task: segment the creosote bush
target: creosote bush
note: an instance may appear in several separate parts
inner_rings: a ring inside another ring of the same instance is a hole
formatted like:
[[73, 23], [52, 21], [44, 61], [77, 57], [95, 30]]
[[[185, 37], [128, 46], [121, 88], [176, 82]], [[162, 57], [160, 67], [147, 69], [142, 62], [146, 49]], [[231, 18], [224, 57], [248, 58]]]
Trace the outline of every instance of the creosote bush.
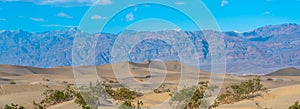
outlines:
[[141, 107], [143, 104], [143, 102], [138, 100], [136, 104], [136, 105], [131, 102], [132, 101], [126, 100], [122, 102], [122, 104], [117, 108], [122, 109], [141, 109]]
[[42, 94], [44, 97], [41, 101], [37, 103], [38, 102], [33, 101], [34, 108], [37, 109], [44, 109], [49, 106], [54, 105], [58, 103], [60, 103], [74, 99], [74, 92], [75, 92], [68, 84], [64, 90], [53, 90], [48, 87], [45, 88], [49, 88]]
[[15, 81], [11, 81], [10, 83], [11, 85], [15, 85], [17, 83]]
[[[80, 92], [80, 93], [75, 94], [76, 98], [75, 102], [85, 109], [89, 109], [89, 108], [94, 109], [101, 105], [100, 104], [99, 99], [103, 98], [105, 99], [110, 97], [120, 103], [121, 103], [121, 105], [120, 107], [124, 106], [131, 107], [129, 103], [127, 102], [131, 102], [130, 103], [136, 98], [140, 96], [142, 96], [142, 94], [134, 91], [131, 91], [130, 89], [122, 87], [122, 88], [113, 89], [113, 87], [107, 84], [105, 83], [107, 82], [96, 82], [96, 84], [94, 86], [91, 82], [90, 85], [87, 87], [83, 87], [79, 88]], [[92, 103], [92, 107], [91, 105]], [[87, 106], [88, 108], [86, 108]], [[108, 95], [110, 96], [107, 96]]]
[[300, 106], [299, 101], [296, 101], [295, 103], [288, 107], [290, 108], [287, 109], [300, 109]]
[[26, 109], [22, 106], [17, 105], [19, 104], [13, 104], [13, 103], [9, 105], [5, 105], [4, 109]]
[[160, 93], [171, 92], [171, 89], [165, 87], [167, 86], [165, 84], [161, 84], [163, 85], [160, 85], [160, 87], [156, 89], [153, 90], [154, 93]]
[[218, 96], [218, 97], [215, 102], [215, 104], [219, 105], [220, 104], [228, 104], [239, 101], [246, 99], [254, 98], [255, 97], [260, 95], [260, 92], [266, 92], [267, 90], [263, 85], [261, 82], [261, 81], [260, 77], [255, 77], [255, 78], [241, 82], [240, 84], [231, 85], [227, 86], [226, 91], [226, 92]]
[[[99, 99], [103, 98], [105, 99], [109, 97], [110, 97], [117, 101], [121, 104], [119, 108], [126, 109], [140, 109], [143, 104], [143, 102], [138, 100], [136, 105], [131, 103], [132, 102], [133, 102], [135, 98], [142, 96], [142, 93], [139, 93], [131, 90], [127, 88], [120, 88], [114, 89], [109, 85], [105, 83], [107, 82], [96, 82], [95, 86], [91, 83], [87, 86], [83, 86], [77, 89], [80, 89], [77, 91], [73, 89], [68, 85], [62, 90], [56, 90], [50, 89], [50, 87], [46, 85], [43, 86], [47, 88], [47, 89], [42, 95], [45, 97], [39, 102], [33, 101], [33, 103], [34, 109], [45, 109], [50, 106], [53, 105], [75, 99], [75, 103], [82, 107], [82, 109], [96, 109], [100, 106], [100, 102]], [[6, 105], [6, 109], [24, 109], [24, 107], [13, 104], [9, 105]], [[105, 95], [110, 95], [108, 96]]]
[[213, 90], [217, 87], [213, 86], [209, 86], [208, 81], [204, 82], [200, 82], [199, 81], [198, 86], [196, 86], [185, 88], [182, 89], [177, 92], [175, 92], [172, 94], [171, 95], [172, 97], [170, 103], [173, 107], [180, 109], [198, 109], [200, 105], [201, 106], [204, 106], [208, 108], [217, 107], [215, 106], [210, 106], [204, 98], [206, 98], [210, 96], [205, 96], [205, 92], [207, 88], [209, 90]]

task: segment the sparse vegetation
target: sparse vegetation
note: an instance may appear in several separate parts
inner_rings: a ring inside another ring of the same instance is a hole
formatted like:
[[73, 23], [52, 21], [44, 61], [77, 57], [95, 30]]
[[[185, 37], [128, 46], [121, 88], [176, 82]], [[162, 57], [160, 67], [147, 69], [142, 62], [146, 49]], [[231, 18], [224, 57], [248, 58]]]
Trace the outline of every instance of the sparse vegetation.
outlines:
[[17, 83], [15, 81], [11, 81], [10, 83], [11, 85], [15, 85]]
[[227, 86], [226, 91], [226, 92], [217, 97], [216, 101], [212, 105], [208, 104], [209, 103], [202, 98], [206, 98], [211, 96], [210, 95], [206, 96], [204, 94], [206, 90], [214, 90], [216, 87], [211, 86], [210, 88], [208, 82], [199, 82], [198, 86], [191, 87], [187, 88], [184, 88], [170, 95], [172, 96], [171, 100], [171, 105], [175, 106], [176, 108], [183, 109], [199, 109], [199, 106], [204, 106], [207, 108], [213, 108], [218, 106], [221, 104], [227, 104], [239, 101], [246, 99], [249, 99], [260, 95], [260, 92], [265, 92], [268, 90], [262, 85], [260, 77], [255, 77], [255, 78], [241, 82], [240, 84], [234, 84]]
[[171, 92], [171, 89], [165, 87], [167, 86], [165, 84], [161, 84], [163, 85], [160, 85], [160, 87], [156, 89], [153, 90], [154, 93], [160, 93]]
[[109, 83], [120, 83], [118, 81], [110, 80], [109, 79]]
[[137, 102], [137, 106], [134, 104], [130, 102], [132, 101], [126, 100], [124, 101], [123, 101], [121, 105], [120, 104], [119, 109], [141, 109], [141, 107], [143, 104], [143, 102], [138, 100]]
[[45, 81], [49, 82], [50, 80], [46, 78], [43, 78], [43, 81]]
[[267, 81], [273, 81], [273, 79], [271, 78], [267, 78]]
[[217, 99], [215, 103], [216, 105], [223, 104], [228, 104], [239, 101], [246, 99], [249, 99], [260, 95], [259, 91], [260, 92], [265, 92], [268, 90], [262, 85], [260, 77], [255, 77], [255, 78], [241, 82], [240, 84], [235, 85], [231, 85], [227, 86], [226, 91], [226, 92], [220, 95]]
[[[142, 96], [142, 94], [123, 87], [119, 88], [114, 88], [104, 82], [96, 82], [95, 86], [91, 83], [87, 86], [83, 86], [79, 88], [79, 92], [73, 89], [68, 85], [62, 90], [53, 90], [48, 86], [44, 86], [48, 89], [43, 93], [44, 98], [39, 102], [32, 101], [35, 109], [46, 109], [46, 107], [67, 101], [75, 99], [75, 103], [82, 107], [82, 109], [96, 109], [100, 104], [99, 99], [104, 98], [110, 97], [117, 101], [121, 105], [117, 108], [124, 109], [140, 109], [144, 102], [138, 100], [136, 104], [132, 103], [138, 97]], [[209, 85], [209, 81], [203, 82], [199, 82], [197, 86], [189, 87], [184, 88], [176, 92], [173, 92], [169, 95], [172, 96], [170, 102], [171, 106], [181, 109], [199, 109], [200, 106], [204, 106], [207, 108], [211, 108], [219, 106], [221, 104], [227, 104], [243, 100], [252, 98], [260, 95], [260, 92], [265, 92], [267, 89], [262, 85], [260, 77], [256, 77], [242, 82], [238, 84], [232, 84], [226, 87], [226, 92], [217, 97], [214, 104], [209, 104], [205, 99], [212, 95], [205, 96], [205, 91], [210, 91], [215, 89], [216, 87]], [[154, 90], [155, 93], [159, 93], [170, 92], [170, 89], [165, 88], [165, 84], [162, 84], [160, 87]], [[16, 104], [9, 105], [5, 105], [5, 109], [24, 109], [24, 107]], [[289, 109], [300, 109], [300, 105], [297, 100]]]
[[46, 96], [41, 101], [37, 103], [38, 102], [33, 101], [33, 106], [34, 104], [35, 109], [45, 109], [47, 107], [58, 103], [62, 103], [63, 102], [72, 100], [74, 97], [74, 92], [75, 92], [68, 84], [65, 89], [60, 91], [61, 90], [55, 90], [49, 89], [49, 87], [47, 87], [48, 89], [41, 95]]
[[299, 101], [296, 101], [295, 103], [288, 107], [290, 108], [287, 109], [300, 109], [300, 106]]
[[[82, 96], [81, 93], [78, 92], [74, 94], [76, 98], [75, 101], [75, 103], [79, 105], [81, 107], [83, 108], [81, 109], [92, 109], [92, 107], [96, 108], [98, 104], [98, 100], [96, 99], [97, 100], [93, 99], [96, 98], [91, 96], [87, 97], [87, 98], [90, 102], [91, 100], [97, 103], [95, 103], [96, 105], [91, 107], [91, 105], [90, 107]], [[92, 102], [91, 104], [93, 104]]]
[[209, 108], [216, 107], [214, 104], [214, 106], [210, 106], [203, 98], [208, 97], [210, 96], [205, 96], [205, 93], [206, 89], [212, 90], [216, 87], [213, 87], [209, 86], [208, 81], [206, 82], [200, 82], [199, 81], [198, 86], [196, 86], [185, 88], [182, 89], [177, 92], [175, 92], [172, 94], [170, 95], [172, 96], [170, 104], [176, 108], [181, 109], [199, 109], [200, 104], [201, 105]]
[[9, 105], [5, 105], [4, 109], [26, 109], [22, 106], [17, 105], [19, 104], [13, 104], [13, 103]]
[[91, 82], [89, 86], [81, 86], [83, 87], [79, 88], [79, 92], [77, 92], [74, 94], [76, 98], [75, 100], [75, 104], [76, 103], [84, 109], [96, 109], [100, 104], [99, 100], [101, 97], [105, 97], [105, 89], [104, 82], [97, 82], [94, 86]]
[[[97, 82], [94, 86], [92, 83], [87, 87], [81, 87], [80, 89], [80, 93], [76, 93], [75, 95], [76, 97], [75, 103], [79, 104], [83, 109], [93, 109], [97, 108], [100, 104], [99, 99], [102, 98], [107, 98], [106, 94], [108, 95], [115, 100], [120, 102], [121, 104], [120, 108], [123, 107], [134, 107], [136, 106], [130, 103], [137, 97], [141, 96], [143, 94], [133, 91], [132, 91], [127, 88], [120, 88], [114, 89], [109, 85], [105, 83], [107, 82]], [[137, 107], [139, 107], [141, 103], [139, 103], [138, 102]], [[92, 107], [91, 105], [92, 103]]]

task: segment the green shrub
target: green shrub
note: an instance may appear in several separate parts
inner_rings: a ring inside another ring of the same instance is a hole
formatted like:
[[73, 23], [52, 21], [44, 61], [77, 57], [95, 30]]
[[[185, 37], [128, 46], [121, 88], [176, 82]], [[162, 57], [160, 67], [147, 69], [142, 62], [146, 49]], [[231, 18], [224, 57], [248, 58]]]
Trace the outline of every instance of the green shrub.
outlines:
[[131, 101], [127, 100], [123, 101], [122, 104], [117, 108], [122, 109], [141, 109], [141, 107], [143, 104], [143, 102], [141, 101], [137, 101], [137, 106], [134, 105], [136, 104], [132, 104]]
[[[129, 105], [128, 101], [132, 101], [133, 100], [137, 97], [141, 96], [141, 93], [136, 92], [131, 90], [127, 88], [120, 88], [114, 89], [109, 85], [105, 83], [107, 82], [100, 82], [98, 81], [94, 86], [91, 82], [89, 86], [83, 86], [78, 89], [81, 90], [77, 93], [75, 93], [75, 98], [76, 96], [75, 103], [79, 104], [82, 108], [87, 109], [93, 109], [97, 108], [100, 104], [99, 99], [104, 98], [108, 97], [104, 94], [107, 94], [112, 98], [115, 100], [122, 102], [126, 108], [126, 105], [130, 106]], [[128, 102], [125, 102], [126, 101]]]
[[100, 98], [106, 96], [104, 95], [106, 90], [105, 89], [105, 85], [104, 87], [105, 82], [100, 82], [98, 80], [94, 86], [91, 82], [89, 86], [83, 86], [79, 88], [79, 92], [75, 92], [74, 94], [76, 98], [75, 100], [75, 104], [76, 103], [84, 109], [97, 109], [100, 104], [99, 100]]
[[4, 109], [26, 109], [22, 106], [17, 105], [19, 104], [13, 104], [13, 103], [10, 105], [5, 105]]
[[203, 99], [204, 98], [209, 96], [205, 96], [205, 93], [206, 89], [211, 90], [212, 90], [216, 87], [210, 87], [208, 86], [208, 82], [199, 82], [198, 86], [196, 86], [185, 88], [182, 89], [177, 92], [175, 92], [172, 94], [171, 95], [172, 97], [170, 101], [171, 105], [172, 105], [176, 108], [181, 109], [198, 109], [201, 104], [204, 104], [201, 106], [209, 107], [207, 108], [217, 107], [217, 105], [211, 106], [207, 103], [208, 102]]
[[136, 98], [137, 96], [138, 98], [138, 93], [134, 91], [129, 90], [128, 88], [125, 88], [121, 87], [123, 88], [119, 88], [116, 90], [107, 89], [109, 90], [108, 93], [114, 100], [119, 100], [123, 101], [128, 100], [132, 100]]
[[[33, 106], [34, 104], [35, 109], [44, 109], [49, 106], [59, 103], [62, 103], [63, 102], [72, 100], [74, 97], [74, 93], [75, 91], [71, 89], [71, 88], [68, 84], [64, 90], [56, 90], [48, 89], [41, 95], [46, 96], [38, 103], [37, 104], [34, 100], [33, 102]], [[49, 88], [48, 86], [47, 88]]]
[[287, 109], [300, 109], [300, 106], [299, 101], [296, 101], [293, 105], [289, 106], [289, 108]]
[[160, 86], [160, 87], [156, 89], [153, 90], [154, 93], [161, 93], [170, 92], [172, 91], [168, 88], [165, 88], [165, 86], [167, 85], [163, 84], [161, 85]]
[[[86, 100], [82, 97], [81, 93], [77, 92], [76, 94], [75, 92], [75, 98], [76, 96], [75, 103], [82, 107], [82, 109], [93, 109], [97, 107], [97, 103], [95, 107], [94, 105], [94, 108], [93, 108], [87, 104]], [[98, 102], [97, 98], [96, 100], [94, 99], [92, 99], [88, 97], [87, 100], [90, 101], [91, 100], [95, 102]], [[93, 96], [92, 98], [94, 98]], [[92, 102], [91, 104], [93, 104]]]
[[231, 85], [227, 86], [226, 91], [226, 92], [222, 94], [217, 98], [215, 103], [218, 104], [228, 104], [239, 101], [246, 99], [249, 99], [257, 96], [260, 95], [259, 92], [264, 92], [268, 90], [262, 85], [260, 77], [257, 77], [255, 78], [241, 82], [240, 84], [235, 85]]
[[118, 81], [110, 80], [109, 79], [109, 83], [120, 83]]
[[11, 81], [11, 82], [9, 83], [13, 85], [17, 83], [15, 81]]

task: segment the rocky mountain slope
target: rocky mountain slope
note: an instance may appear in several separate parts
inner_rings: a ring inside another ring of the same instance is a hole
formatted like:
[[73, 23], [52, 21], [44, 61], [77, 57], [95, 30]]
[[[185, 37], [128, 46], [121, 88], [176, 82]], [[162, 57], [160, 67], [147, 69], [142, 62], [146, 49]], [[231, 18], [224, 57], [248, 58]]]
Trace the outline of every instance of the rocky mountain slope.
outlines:
[[[300, 25], [294, 24], [282, 24], [284, 25], [267, 26], [256, 29], [252, 31], [242, 33], [234, 32], [198, 31], [190, 32], [188, 31], [184, 32], [195, 46], [198, 52], [199, 59], [201, 63], [200, 69], [210, 71], [210, 53], [209, 42], [204, 35], [204, 34], [214, 36], [223, 37], [225, 41], [225, 46], [227, 61], [227, 72], [230, 73], [242, 74], [247, 73], [256, 73], [254, 74], [268, 73], [284, 67], [296, 67], [300, 66]], [[0, 64], [9, 64], [26, 66], [43, 67], [68, 66], [72, 66], [72, 50], [75, 34], [80, 31], [76, 28], [72, 28], [68, 30], [47, 31], [35, 33], [27, 32], [22, 30], [10, 31], [4, 31], [0, 32]], [[130, 53], [128, 61], [137, 62], [142, 62], [145, 60], [157, 59], [168, 60], [179, 60], [178, 53], [172, 46], [164, 41], [157, 39], [147, 39], [137, 44]], [[87, 35], [93, 35], [98, 37], [98, 40], [96, 48], [96, 64], [99, 65], [111, 63], [111, 50], [114, 43], [118, 36], [118, 34], [90, 34], [84, 33]], [[128, 33], [128, 34], [153, 36], [158, 34], [171, 37], [177, 34], [179, 31], [159, 31], [157, 32], [144, 32]], [[185, 45], [180, 48], [185, 50]]]

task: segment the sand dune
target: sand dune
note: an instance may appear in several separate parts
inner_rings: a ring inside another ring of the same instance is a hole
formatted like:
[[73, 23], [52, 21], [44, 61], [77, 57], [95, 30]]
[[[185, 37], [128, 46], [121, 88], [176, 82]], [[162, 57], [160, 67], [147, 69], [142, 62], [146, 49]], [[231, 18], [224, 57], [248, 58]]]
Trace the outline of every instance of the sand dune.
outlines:
[[[168, 93], [157, 94], [153, 93], [153, 85], [158, 84], [162, 79], [167, 88], [173, 88], [177, 87], [181, 77], [183, 74], [187, 83], [195, 84], [191, 82], [197, 79], [201, 81], [206, 81], [210, 79], [210, 73], [202, 71], [184, 64], [176, 62], [164, 62], [166, 63], [157, 62], [129, 63], [124, 62], [115, 64], [119, 67], [114, 70], [121, 70], [122, 72], [117, 75], [124, 78], [119, 78], [120, 84], [125, 84], [134, 89], [139, 89], [145, 95], [137, 99], [144, 100], [144, 107], [163, 108], [168, 109], [170, 107], [167, 101], [170, 97]], [[73, 69], [72, 67], [61, 67], [44, 69], [40, 68], [18, 66], [6, 65], [0, 65], [0, 108], [6, 104], [15, 103], [22, 105], [28, 108], [32, 108], [32, 101], [34, 100], [38, 101], [42, 98], [41, 94], [45, 91], [44, 85], [48, 85], [54, 89], [62, 89], [67, 84], [75, 84]], [[300, 76], [280, 76], [268, 75], [266, 76], [262, 76], [262, 81], [265, 86], [270, 89], [270, 92], [262, 97], [258, 97], [251, 100], [245, 100], [233, 104], [223, 105], [217, 109], [258, 109], [262, 108], [283, 109], [287, 107], [295, 101], [300, 99], [300, 90]], [[93, 71], [97, 71], [97, 74], [100, 79], [108, 81], [111, 80], [115, 81], [117, 80], [112, 68], [111, 64], [94, 67], [88, 66], [76, 68], [80, 74], [85, 74], [82, 78], [94, 78]], [[226, 75], [222, 88], [224, 88], [229, 84], [238, 83], [247, 79], [253, 78], [255, 76], [246, 76]], [[49, 107], [51, 109], [61, 109], [70, 108], [75, 109], [80, 107], [72, 101], [69, 101]], [[14, 85], [10, 84], [13, 80], [16, 84]], [[141, 83], [142, 87], [138, 86], [137, 83]], [[179, 73], [183, 69], [185, 73]], [[126, 72], [124, 69], [130, 70]]]
[[260, 97], [257, 97], [251, 100], [246, 100], [238, 102], [233, 104], [229, 104], [223, 105], [217, 108], [218, 109], [266, 109], [264, 108], [273, 109], [286, 109], [297, 100], [300, 100], [299, 95], [300, 97], [300, 90], [299, 92], [300, 86], [300, 85], [292, 85], [294, 86], [289, 86], [271, 89], [270, 90], [269, 92]]

